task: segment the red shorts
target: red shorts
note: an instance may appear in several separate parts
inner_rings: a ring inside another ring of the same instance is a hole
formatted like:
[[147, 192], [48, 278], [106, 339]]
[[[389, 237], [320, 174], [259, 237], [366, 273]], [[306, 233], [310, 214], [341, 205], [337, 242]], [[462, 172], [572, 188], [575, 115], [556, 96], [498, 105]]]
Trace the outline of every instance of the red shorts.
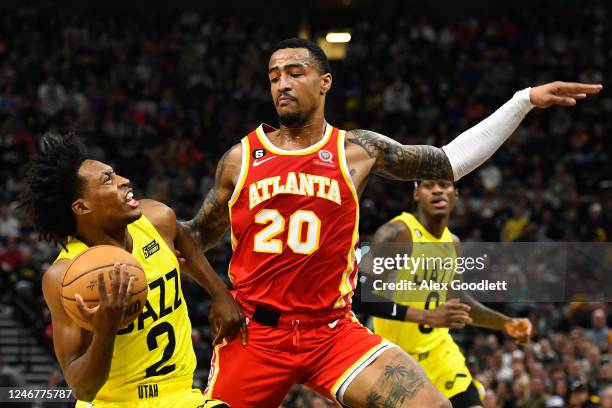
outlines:
[[343, 393], [350, 382], [366, 367], [387, 348], [395, 346], [361, 325], [351, 312], [347, 312], [343, 317], [330, 323], [320, 323], [308, 325], [302, 318], [297, 325], [282, 325], [272, 327], [250, 320], [248, 326], [248, 345], [242, 346], [240, 336], [230, 340], [225, 340], [214, 348], [206, 396], [222, 400], [229, 404], [232, 408], [255, 407], [278, 407], [294, 384], [304, 384], [326, 397], [341, 402]]

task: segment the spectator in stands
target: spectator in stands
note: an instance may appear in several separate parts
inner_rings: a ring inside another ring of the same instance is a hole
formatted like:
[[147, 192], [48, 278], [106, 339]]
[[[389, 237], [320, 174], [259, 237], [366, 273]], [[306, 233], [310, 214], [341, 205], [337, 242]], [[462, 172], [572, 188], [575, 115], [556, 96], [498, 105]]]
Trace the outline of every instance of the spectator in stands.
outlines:
[[608, 386], [601, 391], [599, 395], [600, 399], [600, 407], [603, 408], [612, 408], [612, 386]]
[[50, 118], [56, 117], [63, 109], [67, 100], [66, 94], [63, 86], [57, 83], [55, 77], [51, 75], [46, 82], [41, 84], [38, 89], [38, 95], [41, 112]]
[[546, 402], [550, 396], [546, 392], [543, 378], [539, 376], [534, 376], [530, 379], [529, 388], [529, 398], [527, 402], [524, 406], [524, 408], [546, 408]]
[[569, 389], [569, 395], [567, 405], [568, 408], [594, 408], [597, 406], [595, 404], [591, 403], [587, 386], [583, 383], [579, 381], [575, 381], [570, 384]]
[[19, 235], [20, 229], [20, 223], [18, 219], [9, 210], [6, 205], [0, 205], [0, 237], [5, 237], [9, 236], [16, 237]]
[[[14, 273], [18, 266], [22, 263], [23, 257], [22, 253], [17, 246], [17, 240], [16, 236], [6, 236], [4, 248], [0, 250], [0, 270], [7, 274], [11, 274]], [[12, 280], [16, 280], [15, 278]]]
[[523, 228], [527, 225], [528, 221], [526, 210], [522, 204], [517, 204], [513, 209], [512, 217], [506, 220], [503, 227], [501, 235], [501, 241], [508, 242], [514, 241], [521, 236], [523, 232]]
[[555, 396], [552, 396], [547, 399], [545, 407], [548, 408], [564, 408], [565, 406], [563, 398], [557, 395], [553, 395]]
[[609, 331], [606, 314], [604, 309], [599, 308], [592, 311], [592, 327], [588, 330], [586, 334], [594, 344], [602, 350], [606, 350], [608, 346], [609, 336]]

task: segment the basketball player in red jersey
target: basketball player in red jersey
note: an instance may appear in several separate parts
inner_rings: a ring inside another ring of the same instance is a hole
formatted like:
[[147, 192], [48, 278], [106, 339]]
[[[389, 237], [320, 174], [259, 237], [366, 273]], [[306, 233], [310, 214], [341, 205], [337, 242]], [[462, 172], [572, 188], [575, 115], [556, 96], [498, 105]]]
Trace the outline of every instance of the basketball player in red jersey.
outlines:
[[484, 162], [514, 130], [532, 107], [573, 106], [576, 101], [600, 90], [602, 86], [557, 82], [521, 91], [489, 117], [442, 148], [427, 146], [404, 146], [382, 135], [364, 130], [342, 131], [327, 123], [324, 117], [325, 96], [333, 84], [329, 64], [323, 51], [314, 43], [299, 38], [281, 41], [273, 50], [268, 69], [272, 98], [279, 116], [280, 130], [262, 124], [225, 154], [217, 167], [216, 181], [195, 218], [185, 224], [204, 250], [213, 246], [229, 226], [234, 251], [229, 270], [236, 298], [248, 319], [249, 342], [244, 346], [238, 338], [225, 341], [215, 347], [206, 395], [227, 401], [233, 408], [252, 407], [277, 407], [293, 384], [302, 383], [345, 406], [356, 407], [447, 407], [451, 404], [434, 388], [416, 362], [398, 348], [362, 327], [351, 312], [351, 295], [356, 283], [355, 247], [358, 240], [359, 207], [358, 199], [371, 173], [399, 180], [427, 179], [458, 179]]

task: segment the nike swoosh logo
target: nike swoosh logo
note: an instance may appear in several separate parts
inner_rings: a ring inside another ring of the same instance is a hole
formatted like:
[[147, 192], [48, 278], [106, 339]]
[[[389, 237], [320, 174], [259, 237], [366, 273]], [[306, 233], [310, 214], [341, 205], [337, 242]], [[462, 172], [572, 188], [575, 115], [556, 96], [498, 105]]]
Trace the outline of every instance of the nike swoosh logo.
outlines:
[[256, 167], [272, 159], [278, 157], [276, 156], [272, 156], [267, 158], [259, 160], [257, 159], [253, 161], [253, 167]]

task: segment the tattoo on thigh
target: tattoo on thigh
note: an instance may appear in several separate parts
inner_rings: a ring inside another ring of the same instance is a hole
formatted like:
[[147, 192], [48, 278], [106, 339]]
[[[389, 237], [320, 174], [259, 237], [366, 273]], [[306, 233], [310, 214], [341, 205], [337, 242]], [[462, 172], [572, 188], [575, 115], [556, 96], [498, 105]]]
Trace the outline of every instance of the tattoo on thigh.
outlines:
[[366, 407], [371, 408], [394, 408], [402, 406], [404, 402], [414, 398], [418, 392], [425, 385], [425, 380], [421, 372], [414, 368], [407, 366], [400, 355], [399, 355], [385, 366], [384, 371], [378, 380], [374, 388], [367, 397]]
[[376, 408], [381, 406], [382, 398], [383, 400], [382, 396], [375, 391], [373, 391], [367, 396], [366, 407], [367, 408]]

